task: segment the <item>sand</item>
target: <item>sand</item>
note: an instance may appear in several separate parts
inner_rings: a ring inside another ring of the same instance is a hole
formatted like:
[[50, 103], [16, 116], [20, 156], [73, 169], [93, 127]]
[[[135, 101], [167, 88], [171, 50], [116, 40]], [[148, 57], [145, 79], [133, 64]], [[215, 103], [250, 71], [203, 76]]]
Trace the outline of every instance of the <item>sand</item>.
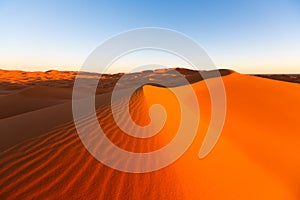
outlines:
[[[224, 127], [219, 140], [210, 154], [202, 160], [197, 157], [210, 120], [211, 112], [211, 102], [205, 82], [189, 73], [191, 85], [196, 93], [201, 113], [198, 132], [194, 141], [188, 150], [175, 162], [167, 167], [151, 173], [138, 174], [121, 172], [110, 168], [95, 159], [85, 148], [78, 136], [73, 120], [71, 99], [73, 80], [77, 73], [52, 71], [46, 73], [40, 72], [20, 72], [2, 71], [0, 78], [1, 82], [0, 145], [0, 199], [287, 199], [300, 199], [300, 130], [299, 126], [300, 100], [300, 85], [298, 84], [245, 75], [230, 71], [223, 76], [227, 97], [227, 113]], [[147, 152], [159, 149], [171, 141], [178, 127], [180, 116], [177, 100], [169, 89], [151, 85], [145, 85], [135, 92], [130, 101], [130, 113], [134, 121], [142, 126], [149, 123], [148, 109], [152, 104], [159, 103], [164, 106], [169, 117], [163, 129], [155, 136], [145, 139], [135, 138], [127, 135], [116, 126], [110, 108], [110, 93], [117, 80], [122, 74], [111, 76], [105, 75], [107, 87], [97, 89], [96, 106], [99, 122], [109, 139], [124, 150], [135, 152]], [[134, 74], [128, 83], [136, 77], [149, 78], [169, 78], [168, 71], [160, 71]], [[169, 84], [184, 92], [187, 86], [177, 85], [174, 77]], [[88, 129], [91, 120], [89, 116], [81, 120], [80, 124]], [[125, 84], [121, 91], [125, 96], [128, 85]], [[95, 78], [96, 74], [87, 74], [86, 78]], [[216, 79], [211, 77], [212, 82]]]

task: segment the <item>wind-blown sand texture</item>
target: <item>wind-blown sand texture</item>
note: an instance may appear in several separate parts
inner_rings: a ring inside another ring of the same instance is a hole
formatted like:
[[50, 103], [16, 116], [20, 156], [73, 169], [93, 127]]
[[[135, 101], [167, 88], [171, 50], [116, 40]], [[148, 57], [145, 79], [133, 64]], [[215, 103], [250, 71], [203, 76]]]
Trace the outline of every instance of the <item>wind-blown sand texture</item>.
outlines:
[[[192, 70], [176, 69], [188, 79], [196, 93], [200, 107], [201, 117], [197, 134], [193, 143], [180, 159], [166, 168], [150, 173], [138, 174], [121, 172], [105, 166], [90, 155], [83, 145], [76, 131], [72, 116], [72, 85], [77, 72], [61, 72], [57, 71], [41, 72], [0, 71], [0, 166], [0, 199], [198, 199], [300, 199], [300, 92], [299, 84], [268, 79], [241, 74], [227, 70], [221, 70], [227, 95], [227, 112], [225, 124], [220, 139], [210, 154], [205, 159], [199, 159], [198, 154], [210, 120], [211, 110], [210, 97], [205, 82]], [[110, 95], [114, 85], [123, 74], [103, 75], [102, 84], [97, 88], [96, 107], [99, 122], [109, 139], [123, 149], [135, 152], [149, 152], [160, 148], [165, 145], [174, 137], [180, 117], [176, 99], [167, 88], [150, 85], [145, 85], [135, 92], [130, 101], [130, 114], [137, 124], [144, 125], [149, 123], [148, 108], [156, 102], [164, 106], [169, 116], [164, 128], [154, 137], [143, 139], [131, 137], [122, 132], [114, 122], [110, 108]], [[173, 75], [166, 70], [158, 70], [132, 74], [122, 87], [125, 91], [133, 81], [141, 79], [168, 79], [171, 87], [176, 87], [180, 90], [185, 90], [186, 85], [181, 85]], [[88, 116], [79, 123], [88, 128], [90, 119]], [[83, 78], [95, 78], [98, 74], [88, 73]], [[214, 81], [213, 77], [208, 80]], [[119, 103], [122, 105], [122, 98]]]

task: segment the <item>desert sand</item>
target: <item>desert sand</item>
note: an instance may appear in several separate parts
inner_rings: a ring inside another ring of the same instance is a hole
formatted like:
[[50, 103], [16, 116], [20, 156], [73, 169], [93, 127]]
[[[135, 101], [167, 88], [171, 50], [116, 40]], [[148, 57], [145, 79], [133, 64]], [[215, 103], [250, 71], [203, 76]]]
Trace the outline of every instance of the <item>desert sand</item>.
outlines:
[[[191, 70], [178, 69], [188, 80], [196, 93], [201, 113], [198, 132], [194, 141], [188, 150], [175, 162], [167, 167], [151, 173], [138, 174], [121, 172], [107, 167], [97, 160], [86, 150], [77, 133], [72, 116], [72, 85], [77, 72], [66, 72], [52, 71], [44, 72], [0, 71], [0, 199], [197, 199], [276, 199], [295, 200], [300, 199], [300, 103], [300, 84], [268, 79], [260, 77], [240, 74], [229, 70], [221, 70], [227, 96], [227, 113], [224, 128], [220, 138], [212, 152], [202, 160], [197, 157], [211, 117], [211, 106], [210, 97], [205, 82]], [[103, 75], [103, 84], [97, 88], [96, 107], [99, 122], [109, 139], [124, 150], [135, 152], [149, 152], [163, 147], [174, 137], [180, 118], [177, 100], [167, 88], [151, 85], [145, 85], [135, 92], [130, 101], [130, 112], [132, 119], [142, 126], [149, 123], [148, 109], [153, 104], [158, 103], [164, 106], [169, 116], [163, 129], [155, 136], [145, 139], [131, 137], [122, 132], [114, 122], [110, 107], [110, 96], [114, 85], [123, 74]], [[125, 91], [132, 82], [141, 79], [160, 79], [169, 80], [170, 87], [175, 87], [179, 90], [185, 90], [187, 86], [182, 84], [167, 70], [158, 70], [132, 74], [121, 88]], [[88, 128], [90, 118], [86, 117], [80, 123]], [[87, 73], [83, 78], [97, 78], [97, 74]], [[213, 82], [215, 78], [212, 77], [208, 80]]]

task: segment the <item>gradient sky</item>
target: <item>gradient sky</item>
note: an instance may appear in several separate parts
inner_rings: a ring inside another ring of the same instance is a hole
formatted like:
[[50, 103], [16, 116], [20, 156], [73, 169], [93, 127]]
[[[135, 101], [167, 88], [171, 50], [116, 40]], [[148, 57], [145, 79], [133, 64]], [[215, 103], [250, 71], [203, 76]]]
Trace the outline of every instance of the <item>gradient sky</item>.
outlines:
[[[9, 0], [5, 1], [0, 1], [0, 68], [5, 69], [38, 70], [58, 69], [63, 70], [78, 70], [84, 61], [93, 50], [105, 40], [111, 36], [130, 29], [145, 27], [159, 27], [173, 29], [188, 35], [202, 45], [214, 62], [220, 68], [230, 68], [242, 73], [300, 73], [300, 0], [227, 0], [169, 1], [141, 1], [136, 0], [84, 1], [73, 0], [67, 1], [50, 0], [22, 1]], [[132, 64], [127, 62], [114, 69], [116, 71], [126, 71], [126, 64]]]

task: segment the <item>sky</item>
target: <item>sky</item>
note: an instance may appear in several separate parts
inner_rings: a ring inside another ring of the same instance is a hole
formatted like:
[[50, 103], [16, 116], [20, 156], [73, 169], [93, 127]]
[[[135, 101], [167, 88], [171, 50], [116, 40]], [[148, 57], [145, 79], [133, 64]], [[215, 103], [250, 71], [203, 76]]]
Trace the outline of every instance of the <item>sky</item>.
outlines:
[[[300, 0], [197, 0], [199, 1], [119, 0], [95, 1], [72, 0], [34, 0], [0, 0], [0, 69], [14, 69], [30, 71], [43, 71], [51, 69], [66, 70], [78, 70], [93, 50], [103, 42], [112, 36], [131, 29], [146, 27], [160, 27], [178, 31], [192, 38], [202, 46], [218, 68], [227, 68], [235, 70], [241, 73], [300, 73]], [[145, 64], [153, 59], [155, 63], [160, 62], [169, 66], [180, 67], [185, 67], [185, 63], [168, 55], [150, 52], [142, 54], [132, 55], [115, 63], [112, 72], [126, 72], [130, 65], [139, 64], [142, 59]]]

